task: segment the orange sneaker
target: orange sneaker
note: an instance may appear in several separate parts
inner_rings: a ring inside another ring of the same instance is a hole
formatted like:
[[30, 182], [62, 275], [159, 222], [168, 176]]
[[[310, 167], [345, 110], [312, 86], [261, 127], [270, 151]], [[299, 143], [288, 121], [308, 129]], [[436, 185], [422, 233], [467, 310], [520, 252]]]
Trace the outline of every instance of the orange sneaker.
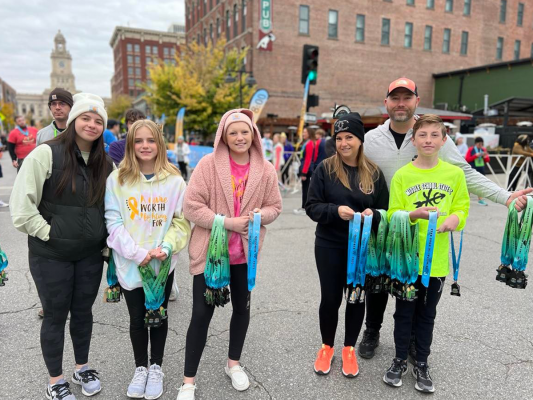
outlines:
[[344, 376], [351, 378], [355, 377], [359, 374], [359, 370], [358, 366], [357, 359], [354, 349], [354, 347], [348, 346], [344, 346], [342, 353], [342, 372]]
[[329, 373], [331, 368], [331, 364], [334, 357], [334, 348], [324, 344], [323, 343], [321, 349], [317, 352], [317, 357], [314, 364], [314, 370], [317, 374], [321, 375], [325, 375]]

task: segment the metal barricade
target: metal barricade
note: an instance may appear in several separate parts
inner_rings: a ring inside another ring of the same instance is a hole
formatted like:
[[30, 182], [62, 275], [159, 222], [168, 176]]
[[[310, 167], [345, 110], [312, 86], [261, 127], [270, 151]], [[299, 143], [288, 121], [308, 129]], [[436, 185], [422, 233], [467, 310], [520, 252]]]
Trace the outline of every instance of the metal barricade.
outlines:
[[[490, 154], [490, 161], [497, 161], [503, 172], [505, 181], [501, 182], [501, 174], [496, 174], [490, 163], [486, 163], [487, 166], [495, 182], [500, 186], [508, 190], [515, 182], [519, 184], [523, 177], [524, 187], [531, 187], [533, 179], [533, 158], [528, 156], [503, 154]], [[514, 176], [511, 178], [511, 172], [516, 168]], [[521, 159], [523, 160], [522, 164], [518, 165]]]

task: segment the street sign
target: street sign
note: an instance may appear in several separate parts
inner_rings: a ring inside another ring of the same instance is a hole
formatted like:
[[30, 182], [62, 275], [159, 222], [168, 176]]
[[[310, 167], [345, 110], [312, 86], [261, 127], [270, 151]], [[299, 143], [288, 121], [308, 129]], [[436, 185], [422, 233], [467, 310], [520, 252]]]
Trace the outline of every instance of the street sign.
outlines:
[[304, 121], [308, 123], [316, 123], [317, 121], [317, 115], [314, 113], [306, 113], [304, 116]]

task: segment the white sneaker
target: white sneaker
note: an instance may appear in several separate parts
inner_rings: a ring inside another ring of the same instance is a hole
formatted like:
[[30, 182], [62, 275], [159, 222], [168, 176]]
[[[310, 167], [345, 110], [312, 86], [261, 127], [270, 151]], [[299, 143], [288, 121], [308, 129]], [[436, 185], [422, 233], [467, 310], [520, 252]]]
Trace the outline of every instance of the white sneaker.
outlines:
[[306, 212], [304, 208], [297, 208], [299, 209], [294, 209], [293, 212], [295, 215], [306, 215]]
[[195, 400], [195, 395], [196, 385], [194, 384], [186, 384], [184, 383], [179, 389], [177, 400]]
[[230, 369], [226, 364], [225, 369], [226, 374], [230, 377], [232, 382], [232, 386], [238, 391], [244, 391], [249, 388], [250, 384], [249, 379], [242, 366], [241, 365], [237, 365], [231, 368]]
[[154, 364], [149, 367], [147, 382], [145, 390], [144, 398], [146, 399], [153, 400], [158, 399], [163, 393], [163, 380], [164, 374], [160, 366]]
[[9, 204], [4, 202], [1, 200], [0, 201], [0, 208], [9, 207]]
[[147, 381], [148, 373], [147, 369], [143, 366], [136, 368], [134, 376], [131, 382], [128, 387], [127, 392], [127, 396], [130, 398], [144, 398], [145, 394], [146, 383]]

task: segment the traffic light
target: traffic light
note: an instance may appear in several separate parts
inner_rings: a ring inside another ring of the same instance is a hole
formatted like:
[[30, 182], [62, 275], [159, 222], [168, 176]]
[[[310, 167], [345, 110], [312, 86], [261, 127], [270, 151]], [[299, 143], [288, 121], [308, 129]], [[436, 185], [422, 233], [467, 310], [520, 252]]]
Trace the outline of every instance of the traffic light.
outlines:
[[312, 45], [304, 45], [303, 50], [302, 64], [302, 68], [301, 83], [304, 85], [309, 74], [309, 80], [312, 85], [316, 84], [317, 80], [318, 61], [319, 55], [319, 47]]
[[310, 94], [308, 95], [307, 104], [307, 111], [309, 111], [309, 108], [319, 106], [319, 95], [314, 94]]

